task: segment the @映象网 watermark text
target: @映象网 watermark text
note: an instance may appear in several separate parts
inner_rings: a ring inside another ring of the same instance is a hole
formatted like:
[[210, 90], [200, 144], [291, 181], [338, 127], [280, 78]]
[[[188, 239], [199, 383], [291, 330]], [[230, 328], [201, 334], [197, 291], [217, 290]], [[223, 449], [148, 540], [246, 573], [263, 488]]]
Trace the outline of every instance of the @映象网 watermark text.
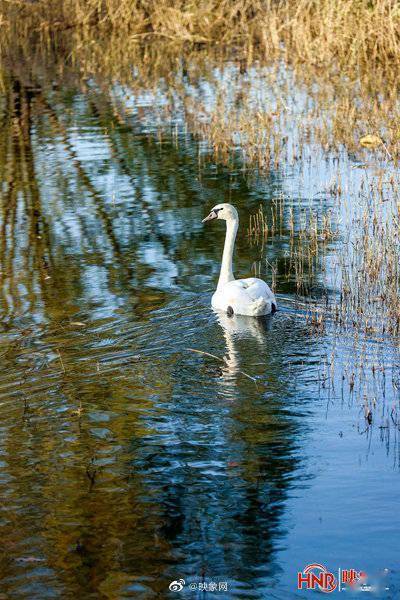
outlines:
[[173, 580], [169, 585], [169, 590], [174, 592], [178, 592], [188, 589], [192, 591], [219, 592], [228, 592], [228, 581], [194, 581], [186, 583], [184, 579], [180, 578], [181, 579]]

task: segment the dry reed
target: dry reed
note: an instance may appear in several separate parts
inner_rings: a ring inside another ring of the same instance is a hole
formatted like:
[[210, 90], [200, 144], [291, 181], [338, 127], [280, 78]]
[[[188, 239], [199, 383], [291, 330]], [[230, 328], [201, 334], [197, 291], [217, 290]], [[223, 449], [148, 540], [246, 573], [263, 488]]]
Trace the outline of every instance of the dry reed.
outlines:
[[202, 2], [171, 0], [41, 0], [37, 2], [22, 2], [18, 0], [0, 0], [0, 36], [3, 52], [10, 43], [23, 49], [38, 41], [45, 47], [67, 48], [73, 53], [83, 47], [99, 47], [103, 54], [122, 41], [124, 52], [128, 55], [131, 45], [140, 42], [161, 39], [172, 43], [236, 48], [244, 50], [245, 60], [250, 65], [254, 59], [282, 55], [292, 61], [319, 66], [335, 63], [340, 70], [354, 75], [354, 68], [370, 71], [372, 66], [391, 70], [399, 66], [400, 30], [400, 12], [398, 3], [393, 0], [377, 0], [373, 3], [368, 0], [303, 0], [299, 2], [264, 0], [241, 0], [227, 1], [207, 0]]

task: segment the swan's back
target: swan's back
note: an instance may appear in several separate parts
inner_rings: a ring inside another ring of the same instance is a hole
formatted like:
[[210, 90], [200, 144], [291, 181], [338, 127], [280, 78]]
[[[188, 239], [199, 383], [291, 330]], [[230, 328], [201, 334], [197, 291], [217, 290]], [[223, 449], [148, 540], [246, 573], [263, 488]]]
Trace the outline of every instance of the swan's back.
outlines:
[[276, 309], [276, 300], [274, 295], [270, 288], [263, 280], [256, 278], [245, 278], [247, 279], [232, 280], [216, 291], [212, 300], [212, 306], [218, 310], [228, 311], [230, 306], [234, 314], [253, 316], [259, 316], [271, 313]]

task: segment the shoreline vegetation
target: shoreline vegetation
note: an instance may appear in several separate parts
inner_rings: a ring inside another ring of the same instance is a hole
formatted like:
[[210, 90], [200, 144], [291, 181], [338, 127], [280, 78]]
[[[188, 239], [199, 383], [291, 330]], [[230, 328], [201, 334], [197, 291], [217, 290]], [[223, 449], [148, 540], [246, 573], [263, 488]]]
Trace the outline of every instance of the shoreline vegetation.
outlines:
[[[184, 93], [182, 79], [191, 81], [205, 77], [212, 78], [214, 68], [223, 68], [227, 61], [234, 61], [242, 75], [252, 68], [269, 68], [266, 84], [272, 87], [280, 83], [282, 65], [293, 74], [292, 84], [305, 88], [312, 101], [301, 127], [313, 132], [325, 150], [342, 144], [351, 152], [359, 148], [361, 139], [368, 139], [366, 144], [392, 160], [399, 158], [400, 114], [398, 95], [400, 80], [400, 7], [394, 0], [349, 0], [260, 1], [216, 1], [196, 2], [121, 0], [40, 0], [36, 2], [22, 2], [18, 0], [0, 0], [0, 65], [27, 86], [35, 87], [45, 71], [47, 79], [61, 78], [72, 72], [84, 83], [89, 78], [101, 81], [108, 79], [136, 89], [142, 84], [146, 88], [169, 87], [173, 93]], [[239, 92], [233, 106], [225, 106], [222, 85], [218, 113], [206, 122], [196, 117], [196, 108], [186, 106], [194, 131], [209, 139], [218, 153], [226, 154], [226, 147], [232, 147], [232, 123], [247, 127], [247, 161], [262, 169], [269, 161], [262, 156], [264, 143], [256, 131], [271, 126], [275, 115], [252, 111], [244, 90]], [[286, 109], [283, 99], [280, 109]]]
[[45, 48], [61, 48], [67, 43], [71, 51], [78, 50], [82, 44], [97, 45], [110, 48], [118, 42], [123, 43], [125, 52], [143, 41], [165, 40], [179, 45], [236, 48], [243, 51], [247, 61], [280, 57], [310, 65], [333, 66], [349, 74], [380, 69], [390, 73], [400, 65], [400, 7], [394, 0], [303, 0], [296, 2], [265, 0], [207, 0], [202, 2], [171, 0], [40, 0], [36, 2], [22, 2], [18, 0], [0, 0], [2, 49], [9, 43], [22, 49], [28, 44], [39, 43]]

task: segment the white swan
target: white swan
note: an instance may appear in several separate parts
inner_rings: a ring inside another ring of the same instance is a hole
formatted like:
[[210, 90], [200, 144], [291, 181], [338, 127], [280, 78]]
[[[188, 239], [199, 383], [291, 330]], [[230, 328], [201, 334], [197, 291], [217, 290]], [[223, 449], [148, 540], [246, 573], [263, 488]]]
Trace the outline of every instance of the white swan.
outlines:
[[235, 280], [232, 269], [232, 261], [235, 241], [239, 220], [237, 210], [230, 203], [223, 203], [215, 206], [210, 213], [202, 222], [218, 219], [226, 220], [226, 234], [221, 267], [217, 289], [212, 298], [212, 307], [216, 310], [223, 311], [230, 316], [233, 314], [251, 316], [260, 316], [275, 312], [277, 305], [275, 297], [268, 285], [263, 280], [256, 278], [251, 278]]

